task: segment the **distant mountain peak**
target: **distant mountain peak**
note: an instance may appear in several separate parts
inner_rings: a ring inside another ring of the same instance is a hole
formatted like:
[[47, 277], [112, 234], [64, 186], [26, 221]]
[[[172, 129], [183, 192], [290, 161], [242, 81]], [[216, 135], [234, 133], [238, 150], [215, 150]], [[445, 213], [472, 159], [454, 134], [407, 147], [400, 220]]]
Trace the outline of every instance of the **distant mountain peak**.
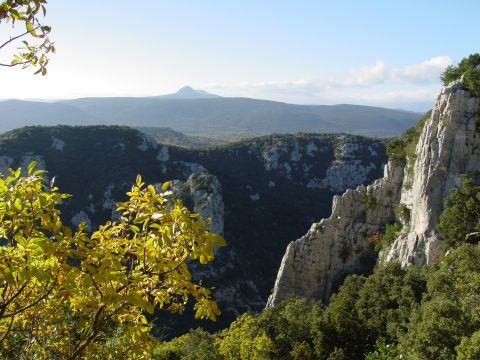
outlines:
[[162, 96], [164, 98], [170, 98], [189, 99], [210, 98], [216, 98], [220, 97], [220, 96], [213, 94], [211, 94], [203, 90], [199, 90], [193, 89], [190, 85], [189, 87], [188, 85], [181, 88], [175, 93], [169, 94]]

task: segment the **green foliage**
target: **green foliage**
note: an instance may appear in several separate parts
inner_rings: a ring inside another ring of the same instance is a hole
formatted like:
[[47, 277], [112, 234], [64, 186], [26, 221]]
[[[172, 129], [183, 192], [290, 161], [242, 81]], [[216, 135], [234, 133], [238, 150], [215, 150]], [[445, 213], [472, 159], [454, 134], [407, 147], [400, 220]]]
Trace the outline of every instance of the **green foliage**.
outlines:
[[463, 75], [462, 84], [466, 89], [470, 91], [476, 96], [480, 96], [480, 69], [478, 68], [480, 65], [480, 53], [470, 54], [468, 57], [462, 59], [460, 63], [457, 66], [451, 65], [447, 67], [441, 77], [442, 82], [446, 87], [450, 82], [461, 79]]
[[363, 203], [366, 208], [370, 210], [371, 209], [372, 209], [376, 206], [377, 202], [375, 197], [369, 193], [365, 193], [363, 197]]
[[135, 128], [151, 137], [161, 144], [176, 146], [187, 148], [192, 148], [199, 149], [212, 147], [230, 143], [236, 140], [241, 140], [247, 138], [252, 137], [252, 134], [241, 133], [239, 134], [228, 134], [228, 133], [219, 135], [211, 134], [207, 134], [204, 136], [187, 135], [169, 128], [163, 127], [143, 127], [139, 126]]
[[463, 337], [461, 343], [456, 347], [457, 353], [457, 360], [475, 360], [480, 359], [480, 331], [476, 331], [474, 334], [469, 337]]
[[410, 223], [411, 213], [410, 209], [404, 204], [402, 203], [398, 204], [397, 204], [394, 209], [395, 215], [399, 218], [402, 223], [408, 224]]
[[[432, 267], [403, 267], [398, 263], [390, 263], [376, 268], [373, 274], [367, 277], [355, 275], [348, 276], [337, 293], [333, 295], [325, 310], [317, 304], [299, 299], [287, 300], [254, 316], [247, 314], [240, 316], [231, 326], [215, 336], [214, 342], [221, 359], [289, 359], [354, 360], [358, 359], [377, 360], [412, 359], [419, 360], [478, 359], [480, 344], [480, 245], [464, 244], [444, 257], [439, 265]], [[178, 339], [174, 339], [168, 346], [175, 347]], [[182, 359], [186, 357], [173, 357], [170, 359]], [[210, 347], [209, 353], [216, 354]]]
[[315, 350], [314, 346], [316, 333], [320, 326], [321, 322], [323, 309], [318, 303], [313, 302], [309, 302], [303, 299], [294, 299], [283, 302], [277, 306], [264, 310], [258, 317], [258, 323], [272, 341], [275, 349], [275, 359], [313, 359]]
[[444, 202], [444, 210], [440, 217], [440, 221], [438, 225], [438, 230], [442, 235], [445, 240], [447, 248], [452, 248], [464, 242], [466, 234], [476, 231], [480, 231], [480, 185], [475, 184], [472, 179], [466, 176], [462, 176], [460, 187], [452, 189]]
[[415, 354], [415, 358], [430, 360], [445, 360], [454, 358], [455, 352], [455, 347], [468, 330], [464, 327], [468, 324], [461, 309], [454, 300], [443, 295], [438, 296], [422, 305], [421, 309], [414, 313], [406, 341], [402, 344], [406, 351]]
[[405, 142], [403, 138], [399, 137], [400, 138], [395, 138], [389, 141], [387, 145], [387, 153], [390, 161], [395, 162], [393, 163], [403, 164], [406, 160], [405, 146]]
[[[429, 275], [427, 286], [427, 292], [421, 305], [412, 315], [408, 331], [401, 343], [402, 351], [415, 359], [438, 360], [455, 358], [456, 348], [464, 338], [468, 338], [480, 329], [480, 294], [478, 290], [480, 282], [480, 246], [464, 244], [446, 256], [438, 268]], [[463, 343], [466, 348], [467, 343]]]
[[[347, 277], [337, 293], [332, 296], [329, 306], [325, 309], [324, 318], [325, 325], [323, 335], [316, 340], [316, 353], [325, 357], [340, 348], [347, 359], [353, 356], [364, 352], [365, 340], [361, 322], [356, 311], [355, 307], [359, 292], [365, 284], [365, 278], [361, 276], [353, 275]], [[356, 337], [357, 341], [351, 339]]]
[[[13, 28], [18, 24], [25, 29], [19, 34], [14, 34], [6, 41], [0, 44], [0, 49], [17, 44], [16, 50], [13, 50], [11, 55], [13, 58], [10, 63], [0, 63], [1, 66], [10, 66], [8, 67], [20, 66], [24, 68], [31, 66], [38, 67], [38, 69], [35, 73], [45, 75], [47, 72], [47, 66], [49, 61], [48, 54], [55, 52], [54, 44], [50, 41], [49, 36], [51, 30], [49, 26], [42, 25], [40, 21], [41, 15], [45, 16], [46, 12], [46, 0], [31, 0], [27, 1], [21, 0], [6, 0], [0, 2], [0, 24], [5, 23], [11, 23]], [[17, 46], [21, 40], [22, 47]], [[34, 41], [30, 44], [28, 41]]]
[[324, 327], [327, 338], [322, 345], [325, 352], [330, 352], [337, 348], [343, 351], [346, 359], [363, 359], [363, 354], [374, 351], [377, 341], [398, 342], [408, 325], [410, 312], [417, 306], [425, 289], [425, 273], [417, 269], [402, 269], [398, 263], [391, 263], [379, 268], [373, 274], [367, 278], [356, 276], [349, 276], [336, 294], [332, 297], [329, 305], [325, 312], [325, 323]]
[[412, 127], [406, 130], [400, 137], [390, 140], [387, 146], [387, 153], [389, 160], [394, 163], [403, 165], [408, 162], [407, 171], [413, 172], [413, 165], [416, 159], [416, 146], [424, 127], [425, 123], [430, 117], [432, 110], [426, 112], [418, 122], [415, 127]]
[[375, 244], [375, 251], [379, 252], [384, 248], [391, 245], [395, 240], [397, 238], [398, 234], [402, 229], [401, 225], [397, 223], [393, 223], [395, 224], [387, 224], [385, 227], [385, 231], [380, 240], [380, 241]]
[[196, 329], [169, 342], [164, 342], [155, 348], [153, 358], [157, 360], [178, 360], [182, 359], [187, 360], [218, 360], [222, 359], [219, 354], [217, 348], [214, 344], [215, 336], [201, 329]]
[[50, 183], [50, 188], [45, 185], [41, 170], [35, 170], [35, 162], [28, 165], [27, 176], [21, 176], [21, 169], [9, 170], [10, 176], [0, 177], [0, 237], [2, 245], [0, 252], [0, 350], [15, 359], [26, 356], [34, 358], [99, 359], [106, 348], [121, 358], [148, 358], [155, 341], [149, 334], [151, 325], [144, 314], [160, 309], [175, 313], [183, 310], [188, 299], [193, 298], [197, 318], [215, 319], [220, 310], [210, 296], [211, 291], [193, 281], [187, 263], [197, 260], [204, 265], [213, 259], [215, 245], [224, 245], [224, 239], [205, 230], [205, 224], [199, 215], [190, 213], [180, 201], [171, 201], [167, 182], [158, 194], [153, 186], [145, 186], [139, 175], [129, 194], [129, 199], [117, 206], [122, 215], [117, 222], [108, 222], [90, 235], [84, 232], [84, 223], [74, 231], [62, 223], [57, 205], [68, 197]]
[[398, 359], [400, 354], [398, 348], [396, 344], [386, 344], [383, 342], [377, 342], [376, 347], [375, 345], [375, 350], [371, 352], [366, 355], [365, 360], [393, 360]]
[[266, 333], [265, 329], [258, 325], [258, 321], [255, 317], [249, 314], [243, 314], [232, 323], [229, 328], [221, 332], [217, 338], [216, 343], [219, 352], [225, 360], [247, 360], [254, 359], [259, 360], [275, 358], [275, 348], [273, 342]]
[[203, 173], [193, 173], [190, 179], [191, 180], [193, 189], [198, 190], [208, 190], [210, 187], [213, 180], [214, 179], [212, 175]]

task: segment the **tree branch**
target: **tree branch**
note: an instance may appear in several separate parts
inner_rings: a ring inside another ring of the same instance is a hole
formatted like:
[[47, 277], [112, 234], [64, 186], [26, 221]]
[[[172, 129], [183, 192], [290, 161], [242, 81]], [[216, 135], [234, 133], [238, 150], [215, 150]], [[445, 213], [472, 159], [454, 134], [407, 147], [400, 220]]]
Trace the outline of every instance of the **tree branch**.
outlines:
[[73, 360], [77, 359], [81, 357], [88, 346], [96, 337], [97, 336], [100, 329], [98, 326], [100, 317], [103, 312], [105, 308], [105, 305], [104, 305], [100, 307], [95, 316], [94, 322], [92, 326], [92, 332], [90, 336], [80, 345], [68, 359], [69, 360]]
[[40, 28], [41, 28], [41, 26], [37, 26], [37, 27], [29, 31], [27, 31], [21, 34], [9, 39], [9, 40], [0, 45], [0, 49], [22, 37], [28, 34], [32, 33]]
[[48, 296], [55, 287], [56, 286], [56, 282], [54, 282], [50, 288], [43, 296], [39, 297], [36, 301], [17, 310], [13, 312], [8, 314], [7, 316], [13, 316], [18, 314], [30, 308], [35, 306]]
[[35, 51], [34, 55], [33, 55], [26, 60], [22, 62], [19, 62], [14, 64], [10, 64], [0, 63], [0, 66], [7, 67], [13, 67], [21, 65], [25, 65], [29, 63], [33, 58], [35, 56], [36, 52]]
[[12, 316], [8, 328], [0, 340], [0, 345], [1, 345], [11, 331], [14, 321], [15, 316]]
[[2, 304], [0, 310], [0, 319], [2, 319], [3, 317], [7, 317], [9, 316], [4, 316], [6, 310], [9, 304], [23, 292], [27, 285], [26, 281], [14, 295], [7, 301]]

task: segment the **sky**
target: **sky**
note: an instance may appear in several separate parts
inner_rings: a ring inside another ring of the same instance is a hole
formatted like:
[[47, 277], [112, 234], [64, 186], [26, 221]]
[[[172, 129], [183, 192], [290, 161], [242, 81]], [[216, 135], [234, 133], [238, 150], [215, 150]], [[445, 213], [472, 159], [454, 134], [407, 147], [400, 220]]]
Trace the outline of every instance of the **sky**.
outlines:
[[[266, 99], [302, 104], [330, 104], [349, 103], [422, 111], [430, 108], [441, 86], [440, 75], [447, 65], [456, 63], [469, 54], [478, 52], [480, 0], [458, 0], [454, 2], [422, 0], [338, 0], [334, 1], [312, 0], [148, 0], [138, 1], [116, 0], [49, 0], [44, 23], [50, 25], [58, 52], [51, 57], [47, 76], [33, 75], [33, 69], [0, 68], [0, 99], [60, 99], [93, 96], [150, 96], [171, 93], [186, 85], [223, 96], [237, 96]], [[11, 27], [0, 23], [0, 44], [12, 34]], [[11, 49], [1, 49], [0, 62], [9, 59]]]

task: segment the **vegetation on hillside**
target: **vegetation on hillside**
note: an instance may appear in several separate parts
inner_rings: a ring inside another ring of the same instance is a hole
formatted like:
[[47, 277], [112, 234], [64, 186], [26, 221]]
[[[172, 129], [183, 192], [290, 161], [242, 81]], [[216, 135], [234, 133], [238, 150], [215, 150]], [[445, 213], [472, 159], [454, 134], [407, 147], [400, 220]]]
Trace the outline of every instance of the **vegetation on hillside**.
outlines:
[[172, 201], [167, 182], [159, 193], [152, 185], [145, 186], [139, 175], [128, 196], [128, 201], [119, 204], [117, 209], [122, 215], [117, 221], [106, 223], [89, 235], [84, 231], [85, 223], [73, 229], [63, 224], [57, 205], [70, 196], [59, 193], [52, 180], [48, 187], [42, 178], [43, 170], [35, 170], [33, 161], [22, 177], [20, 168], [0, 178], [0, 293], [0, 354], [2, 359], [134, 359], [149, 359], [156, 340], [149, 334], [152, 326], [146, 315], [160, 309], [174, 313], [183, 311], [188, 300], [194, 298], [196, 317], [214, 319], [219, 315], [219, 309], [211, 297], [211, 291], [192, 279], [189, 267], [195, 261], [205, 264], [214, 259], [214, 247], [225, 245], [223, 238], [206, 230], [206, 225], [199, 215], [190, 213], [180, 201]]
[[182, 133], [171, 129], [166, 127], [136, 127], [136, 129], [142, 132], [151, 137], [160, 144], [178, 146], [188, 148], [205, 148], [225, 144], [231, 142], [225, 139], [209, 137], [191, 136]]
[[400, 136], [389, 141], [387, 145], [387, 154], [391, 162], [398, 164], [406, 164], [408, 163], [409, 167], [413, 169], [413, 165], [416, 159], [416, 146], [424, 127], [426, 121], [430, 118], [432, 111], [430, 110], [425, 113], [414, 127], [409, 128]]
[[440, 217], [440, 222], [438, 226], [439, 231], [445, 240], [447, 248], [452, 248], [464, 243], [467, 234], [475, 232], [480, 232], [480, 185], [476, 184], [471, 178], [466, 175], [462, 177], [460, 187], [452, 189], [450, 193], [444, 202], [444, 210]]
[[[197, 330], [169, 342], [165, 342], [156, 349], [156, 359], [210, 359], [214, 360], [233, 359], [370, 359], [421, 359], [426, 360], [477, 359], [480, 329], [480, 296], [478, 289], [480, 266], [480, 245], [464, 244], [444, 258], [438, 266], [402, 268], [397, 262], [378, 267], [370, 277], [352, 275], [348, 277], [327, 306], [300, 299], [287, 300], [256, 315], [244, 314], [232, 323], [230, 327], [216, 334], [206, 334]], [[193, 343], [197, 345], [195, 353], [190, 352]]]
[[[261, 310], [269, 294], [286, 246], [293, 239], [300, 238], [314, 221], [330, 215], [333, 190], [306, 187], [312, 176], [321, 179], [327, 176], [327, 170], [341, 160], [341, 149], [344, 144], [358, 144], [358, 148], [347, 161], [352, 161], [366, 167], [375, 164], [364, 182], [368, 183], [381, 176], [386, 158], [384, 141], [350, 135], [318, 134], [271, 135], [200, 151], [168, 146], [168, 161], [156, 160], [163, 147], [153, 148], [154, 142], [144, 151], [138, 147], [143, 144], [143, 134], [131, 128], [106, 126], [84, 127], [55, 126], [22, 128], [0, 136], [0, 154], [13, 160], [11, 167], [21, 166], [25, 156], [37, 156], [45, 162], [49, 178], [55, 177], [56, 185], [66, 192], [75, 195], [61, 203], [62, 220], [67, 224], [82, 211], [87, 216], [93, 229], [111, 219], [114, 201], [127, 201], [125, 194], [139, 172], [146, 183], [158, 183], [173, 179], [185, 181], [191, 177], [192, 184], [204, 188], [202, 179], [188, 170], [190, 164], [199, 164], [220, 181], [224, 207], [224, 235], [229, 244], [228, 248], [219, 252], [214, 262], [205, 270], [201, 267], [197, 270], [205, 274], [204, 283], [208, 286], [214, 286], [219, 295], [218, 302], [223, 314], [216, 322], [193, 321], [193, 316], [171, 316], [156, 323], [157, 334], [176, 337], [192, 327], [201, 326], [212, 331], [226, 327], [240, 312]], [[372, 258], [365, 262], [365, 273], [371, 272], [375, 258], [372, 253]], [[267, 159], [272, 156], [279, 167], [266, 170]], [[188, 193], [183, 204], [193, 209], [194, 204]], [[296, 148], [302, 159], [291, 161]], [[319, 152], [307, 153], [313, 144]], [[250, 196], [259, 193], [259, 198], [253, 201]], [[62, 142], [63, 147], [53, 146]], [[369, 148], [377, 152], [373, 156]]]
[[394, 242], [397, 237], [399, 232], [402, 230], [402, 226], [397, 223], [392, 224], [385, 224], [385, 230], [383, 234], [377, 232], [373, 234], [369, 237], [369, 243], [375, 246], [374, 247], [376, 252], [380, 252], [384, 248], [390, 246]]
[[462, 59], [458, 65], [452, 65], [448, 66], [440, 78], [445, 86], [453, 81], [457, 80], [461, 80], [462, 85], [468, 90], [472, 92], [476, 96], [480, 96], [480, 53], [470, 54], [468, 57]]

